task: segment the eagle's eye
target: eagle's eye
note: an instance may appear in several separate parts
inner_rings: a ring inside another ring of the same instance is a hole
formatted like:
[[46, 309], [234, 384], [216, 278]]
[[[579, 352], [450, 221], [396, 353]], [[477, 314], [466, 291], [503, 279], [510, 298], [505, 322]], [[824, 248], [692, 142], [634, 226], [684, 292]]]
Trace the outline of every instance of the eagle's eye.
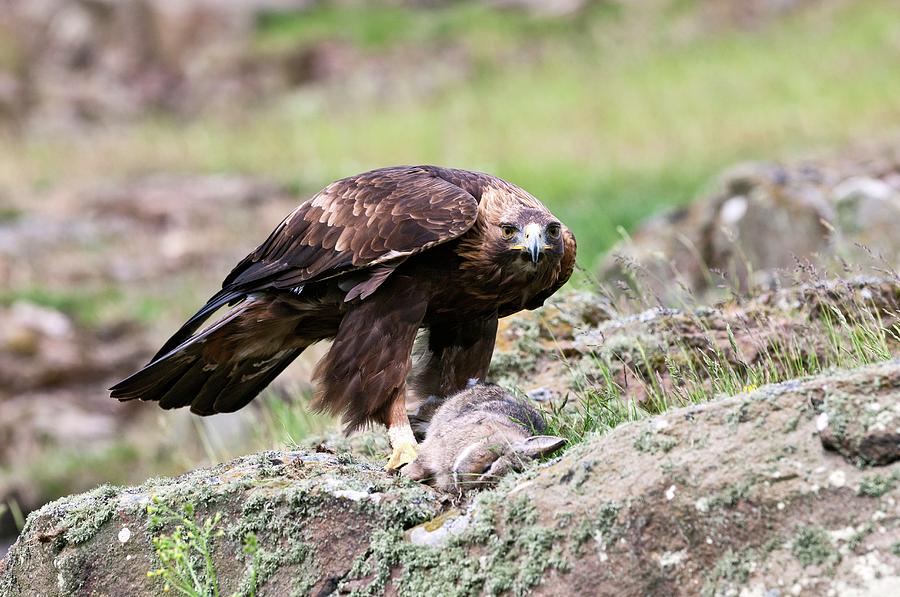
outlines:
[[517, 233], [517, 229], [514, 225], [504, 224], [500, 226], [502, 234], [503, 240], [509, 240], [513, 238]]
[[546, 229], [546, 233], [549, 238], [554, 240], [559, 238], [561, 232], [561, 228], [559, 224], [550, 224]]

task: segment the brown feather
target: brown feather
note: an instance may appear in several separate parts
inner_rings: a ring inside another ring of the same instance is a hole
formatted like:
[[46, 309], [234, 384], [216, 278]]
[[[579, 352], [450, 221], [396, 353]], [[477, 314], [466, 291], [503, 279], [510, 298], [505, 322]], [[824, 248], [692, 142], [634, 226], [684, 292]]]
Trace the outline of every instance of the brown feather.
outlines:
[[135, 399], [159, 401], [162, 408], [176, 408], [190, 405], [192, 412], [202, 415], [233, 411], [249, 402], [309, 344], [294, 334], [295, 325], [306, 315], [303, 311], [291, 308], [289, 297], [274, 296], [266, 298], [249, 298], [229, 311], [213, 324], [127, 379], [112, 388], [112, 396], [121, 400]]
[[262, 245], [236, 266], [222, 285], [227, 289], [268, 287], [287, 288], [342, 272], [421, 252], [435, 245], [452, 240], [466, 232], [474, 222], [478, 211], [478, 201], [469, 193], [439, 176], [441, 169], [430, 167], [397, 167], [377, 170], [337, 181], [300, 206], [282, 222]]
[[[189, 405], [198, 415], [233, 411], [247, 404], [306, 347], [322, 339], [335, 338], [330, 350], [317, 367], [315, 377], [320, 383], [316, 405], [344, 417], [348, 430], [373, 422], [398, 423], [403, 410], [413, 345], [420, 327], [430, 332], [414, 384], [419, 394], [447, 394], [462, 389], [471, 378], [483, 379], [487, 375], [499, 317], [540, 305], [567, 281], [575, 266], [575, 239], [565, 227], [539, 261], [529, 262], [500, 233], [500, 223], [549, 225], [558, 221], [536, 198], [510, 183], [485, 174], [427, 166], [405, 166], [371, 171], [332, 183], [285, 218], [262, 244], [231, 271], [219, 292], [177, 332], [148, 366], [112, 388], [113, 398], [158, 400], [165, 409]], [[231, 307], [202, 331], [200, 325], [225, 305]]]

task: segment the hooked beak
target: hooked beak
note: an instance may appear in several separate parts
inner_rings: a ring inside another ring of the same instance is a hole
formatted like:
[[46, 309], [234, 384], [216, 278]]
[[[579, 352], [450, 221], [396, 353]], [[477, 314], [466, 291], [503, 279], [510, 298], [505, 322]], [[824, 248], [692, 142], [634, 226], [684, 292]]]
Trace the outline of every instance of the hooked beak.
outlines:
[[545, 241], [543, 231], [540, 225], [536, 223], [530, 223], [525, 228], [521, 243], [513, 246], [514, 249], [518, 249], [527, 254], [531, 257], [532, 262], [536, 264], [539, 260], [542, 253], [548, 246]]

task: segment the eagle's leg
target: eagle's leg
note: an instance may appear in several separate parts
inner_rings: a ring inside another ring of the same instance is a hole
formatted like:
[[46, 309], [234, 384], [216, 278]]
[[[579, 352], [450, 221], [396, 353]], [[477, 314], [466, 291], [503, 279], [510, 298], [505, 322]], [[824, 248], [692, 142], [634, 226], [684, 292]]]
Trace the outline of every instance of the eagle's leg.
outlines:
[[381, 423], [387, 426], [394, 451], [388, 465], [388, 469], [395, 469], [414, 460], [416, 443], [405, 411], [406, 381], [411, 365], [411, 354], [418, 330], [427, 311], [429, 287], [413, 276], [394, 274], [375, 294], [363, 300], [353, 302], [342, 320], [329, 352], [317, 365], [315, 377], [319, 382], [319, 391], [314, 406], [342, 415], [348, 433], [372, 423]]
[[386, 470], [395, 470], [415, 460], [417, 456], [417, 443], [406, 412], [405, 401], [405, 390], [402, 390], [394, 401], [388, 413], [387, 420], [388, 433], [393, 452], [386, 466]]

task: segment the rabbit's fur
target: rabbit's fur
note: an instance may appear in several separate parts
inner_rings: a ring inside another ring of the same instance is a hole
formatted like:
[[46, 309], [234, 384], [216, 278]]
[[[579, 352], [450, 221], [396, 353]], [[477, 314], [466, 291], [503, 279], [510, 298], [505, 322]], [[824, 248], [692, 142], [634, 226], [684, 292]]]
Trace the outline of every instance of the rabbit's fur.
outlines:
[[417, 459], [402, 469], [404, 475], [427, 483], [443, 491], [459, 492], [493, 483], [508, 470], [520, 470], [527, 461], [553, 451], [565, 443], [563, 438], [544, 435], [545, 425], [541, 416], [534, 408], [494, 384], [478, 384], [449, 398], [438, 408], [430, 422], [424, 441], [419, 446]]

